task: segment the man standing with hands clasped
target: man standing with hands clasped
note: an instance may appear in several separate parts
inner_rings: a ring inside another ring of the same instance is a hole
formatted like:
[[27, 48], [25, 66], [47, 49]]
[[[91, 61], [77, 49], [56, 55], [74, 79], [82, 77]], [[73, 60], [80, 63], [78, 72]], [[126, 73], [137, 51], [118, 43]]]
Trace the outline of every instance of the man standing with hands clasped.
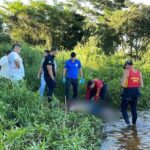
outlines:
[[123, 89], [122, 98], [121, 107], [121, 111], [124, 119], [128, 127], [129, 125], [130, 127], [130, 123], [127, 111], [128, 106], [130, 103], [132, 118], [132, 124], [135, 125], [136, 125], [137, 117], [137, 106], [138, 98], [140, 95], [139, 87], [143, 87], [143, 81], [141, 72], [133, 67], [133, 62], [131, 60], [127, 60], [124, 65], [124, 71], [122, 76], [121, 85]]
[[70, 100], [70, 97], [69, 97], [71, 85], [72, 85], [73, 89], [73, 95], [72, 99], [76, 99], [78, 95], [78, 74], [80, 71], [81, 78], [79, 82], [80, 83], [84, 83], [83, 73], [81, 65], [81, 62], [77, 59], [76, 58], [76, 53], [74, 52], [71, 53], [71, 57], [70, 59], [66, 61], [63, 72], [63, 83], [65, 83], [65, 95], [67, 100]]

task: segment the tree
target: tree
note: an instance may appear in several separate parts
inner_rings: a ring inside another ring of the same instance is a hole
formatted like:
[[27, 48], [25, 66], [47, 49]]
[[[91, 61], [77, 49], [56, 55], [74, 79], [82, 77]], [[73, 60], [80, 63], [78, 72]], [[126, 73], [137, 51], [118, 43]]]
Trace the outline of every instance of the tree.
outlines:
[[120, 11], [115, 11], [112, 15], [107, 18], [107, 21], [108, 25], [114, 29], [118, 35], [120, 39], [120, 45], [124, 51], [127, 50], [132, 58], [135, 56], [136, 61], [147, 49], [147, 47], [150, 41], [150, 29], [149, 31], [150, 23], [150, 8], [149, 6], [139, 5], [133, 5], [128, 9], [124, 11], [118, 10]]
[[[19, 1], [15, 1], [17, 2], [8, 3], [1, 9], [0, 13], [3, 17], [4, 22], [9, 26], [11, 38], [15, 41], [24, 41], [31, 44], [40, 44], [47, 45], [47, 48], [54, 47], [60, 47], [60, 46], [69, 48], [73, 48], [77, 42], [81, 40], [83, 34], [82, 28], [84, 17], [81, 16], [67, 10], [62, 9], [61, 5], [51, 6], [41, 1], [37, 2], [31, 1], [29, 5], [24, 5]], [[76, 32], [80, 32], [76, 37], [78, 38], [74, 39]], [[68, 41], [70, 40], [74, 40], [74, 42], [70, 43]]]
[[110, 16], [110, 14], [118, 9], [122, 11], [121, 9], [126, 6], [127, 1], [121, 0], [113, 0], [115, 1], [109, 0], [79, 0], [69, 0], [68, 7], [69, 7], [74, 11], [78, 12], [80, 14], [82, 13], [85, 17], [86, 15], [86, 22], [84, 30], [85, 30], [84, 35], [82, 39], [82, 42], [85, 43], [90, 37], [91, 36], [95, 36], [97, 40], [97, 45], [95, 46], [101, 47], [105, 54], [112, 54], [116, 51], [119, 41], [119, 39], [117, 33], [116, 33], [114, 28], [113, 28], [107, 24], [106, 16]]
[[122, 7], [126, 7], [126, 3], [128, 2], [125, 2], [130, 0], [113, 0], [115, 1], [109, 0], [68, 0], [69, 2], [68, 1], [68, 6], [74, 10], [74, 11], [83, 13], [85, 15], [90, 14], [98, 16], [102, 14], [105, 9], [108, 9], [112, 11], [117, 9], [121, 9]]

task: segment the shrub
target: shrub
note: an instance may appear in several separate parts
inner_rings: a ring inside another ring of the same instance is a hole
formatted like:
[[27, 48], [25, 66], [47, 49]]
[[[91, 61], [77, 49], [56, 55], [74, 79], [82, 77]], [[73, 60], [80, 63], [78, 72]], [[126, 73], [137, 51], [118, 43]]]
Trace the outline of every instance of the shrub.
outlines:
[[39, 96], [27, 88], [26, 83], [21, 83], [17, 86], [8, 81], [0, 80], [2, 88], [0, 90], [0, 139], [1, 137], [0, 143], [1, 149], [21, 149], [19, 150], [28, 149], [61, 149], [87, 149], [87, 147], [91, 149], [95, 148], [95, 147], [99, 148], [100, 141], [102, 122], [94, 117], [80, 113], [76, 113], [72, 112], [65, 113], [65, 112], [62, 106], [57, 99], [54, 99], [51, 105], [44, 106]]

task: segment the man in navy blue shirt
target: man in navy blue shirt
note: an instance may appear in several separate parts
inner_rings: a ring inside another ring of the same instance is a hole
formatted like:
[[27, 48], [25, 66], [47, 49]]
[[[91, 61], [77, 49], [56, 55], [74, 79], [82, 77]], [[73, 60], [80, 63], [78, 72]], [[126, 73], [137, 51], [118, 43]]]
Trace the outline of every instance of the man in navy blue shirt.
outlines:
[[46, 56], [44, 61], [43, 64], [44, 77], [46, 84], [48, 88], [48, 100], [50, 103], [52, 99], [52, 95], [56, 86], [56, 76], [55, 67], [54, 58], [56, 54], [57, 51], [54, 49], [52, 49], [50, 53]]
[[69, 100], [70, 98], [69, 96], [70, 92], [71, 84], [73, 88], [73, 97], [71, 98], [76, 99], [78, 95], [78, 75], [80, 71], [81, 78], [80, 83], [83, 83], [84, 81], [83, 77], [83, 73], [81, 65], [81, 62], [77, 59], [76, 58], [76, 53], [74, 52], [71, 53], [71, 57], [70, 59], [66, 61], [64, 68], [63, 75], [63, 81], [66, 85], [65, 92], [66, 99]]

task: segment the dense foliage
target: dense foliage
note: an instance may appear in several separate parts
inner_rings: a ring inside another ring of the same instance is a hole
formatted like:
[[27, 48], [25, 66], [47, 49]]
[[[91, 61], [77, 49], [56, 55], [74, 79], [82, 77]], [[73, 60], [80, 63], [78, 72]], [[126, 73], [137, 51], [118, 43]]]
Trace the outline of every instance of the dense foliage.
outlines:
[[80, 42], [82, 38], [83, 34], [84, 17], [68, 10], [61, 9], [61, 6], [52, 6], [48, 5], [44, 2], [31, 2], [30, 5], [23, 5], [23, 3], [18, 1], [11, 3], [9, 3], [0, 9], [0, 15], [3, 16], [1, 20], [5, 23], [4, 32], [9, 33], [10, 36], [12, 40], [13, 41], [17, 42], [24, 41], [30, 44], [35, 45], [47, 45], [47, 47], [62, 47], [67, 49], [71, 49], [76, 45], [78, 41]]
[[0, 42], [25, 42], [32, 45], [41, 45], [47, 48], [54, 47], [61, 49], [71, 50], [80, 42], [84, 44], [94, 35], [97, 42], [95, 46], [101, 47], [103, 52], [108, 55], [114, 54], [119, 48], [127, 52], [131, 57], [135, 57], [136, 60], [142, 57], [144, 53], [148, 50], [148, 46], [150, 39], [149, 33], [150, 17], [150, 7], [143, 5], [137, 5], [133, 4], [128, 1], [116, 0], [113, 2], [110, 0], [97, 0], [93, 1], [89, 0], [84, 0], [80, 1], [76, 0], [68, 0], [67, 4], [56, 3], [55, 5], [49, 5], [45, 2], [41, 1], [31, 1], [26, 5], [19, 1], [13, 2], [7, 2], [2, 6], [0, 8]]
[[[150, 96], [149, 92], [150, 78], [150, 50], [149, 46], [150, 36], [149, 32], [150, 18], [150, 7], [142, 5], [134, 5], [129, 1], [115, 0], [113, 4], [111, 0], [84, 0], [80, 1], [76, 0], [69, 0], [70, 4], [57, 4], [51, 6], [42, 1], [32, 1], [27, 5], [23, 5], [20, 1], [12, 2], [7, 2], [0, 9], [0, 57], [4, 55], [6, 51], [11, 49], [11, 44], [18, 42], [21, 44], [22, 48], [21, 54], [24, 60], [25, 72], [26, 76], [24, 82], [18, 85], [14, 85], [9, 81], [0, 78], [0, 149], [7, 149], [18, 150], [27, 149], [31, 150], [40, 149], [54, 149], [59, 150], [66, 149], [70, 150], [95, 149], [99, 149], [101, 135], [102, 121], [92, 116], [85, 114], [70, 112], [65, 113], [64, 106], [64, 85], [62, 82], [62, 74], [65, 61], [70, 58], [70, 50], [74, 49], [77, 53], [77, 57], [81, 60], [84, 76], [86, 82], [90, 79], [97, 78], [102, 79], [108, 86], [108, 93], [107, 98], [115, 107], [119, 108], [121, 99], [120, 95], [122, 90], [120, 86], [120, 81], [123, 70], [122, 67], [126, 59], [135, 57], [138, 61], [134, 62], [135, 66], [140, 69], [143, 75], [144, 83], [144, 87], [141, 91], [141, 96], [138, 107], [143, 108], [150, 108]], [[56, 59], [58, 65], [57, 80], [57, 86], [55, 92], [55, 97], [50, 105], [46, 102], [45, 97], [44, 102], [39, 98], [38, 90], [40, 82], [37, 78], [37, 73], [41, 63], [44, 49], [56, 46], [59, 50]], [[79, 84], [79, 98], [84, 100], [85, 94], [85, 84]], [[83, 4], [90, 4], [91, 8], [87, 7], [82, 8]]]
[[8, 81], [0, 80], [1, 84], [0, 93], [0, 137], [0, 149], [44, 149], [42, 150], [49, 149], [59, 149], [57, 150], [66, 149], [87, 149], [87, 147], [91, 149], [99, 147], [102, 123], [101, 121], [91, 116], [87, 116], [86, 114], [78, 114], [70, 112], [65, 113], [63, 107], [57, 99], [53, 99], [53, 101], [50, 106], [45, 103], [43, 104], [40, 98], [37, 94], [32, 92], [29, 88], [27, 88], [25, 83], [20, 83], [20, 85], [13, 85]]
[[[121, 97], [120, 98], [121, 91], [120, 82], [123, 70], [122, 65], [123, 67], [124, 61], [129, 58], [128, 57], [123, 51], [117, 52], [113, 55], [109, 56], [106, 56], [101, 49], [95, 46], [96, 42], [94, 37], [87, 42], [85, 45], [79, 44], [75, 47], [75, 51], [77, 52], [77, 57], [81, 60], [83, 68], [84, 76], [84, 77], [86, 81], [93, 78], [98, 78], [103, 80], [108, 84], [109, 90], [109, 99], [112, 103], [118, 107], [120, 105], [120, 101]], [[24, 59], [25, 68], [26, 76], [27, 87], [33, 91], [37, 91], [39, 87], [40, 83], [38, 79], [37, 78], [37, 74], [42, 58], [42, 51], [44, 50], [38, 47], [33, 47], [23, 43], [22, 48], [22, 55]], [[149, 78], [150, 70], [149, 72], [150, 63], [148, 59], [150, 55], [149, 50], [143, 57], [141, 61], [135, 62], [134, 63], [136, 68], [140, 69], [143, 75], [144, 81], [144, 87], [142, 90], [142, 94], [140, 100], [140, 105], [139, 105], [141, 108], [150, 107], [150, 104], [148, 100], [150, 97], [148, 90], [149, 92], [149, 82], [150, 82]], [[58, 65], [57, 80], [57, 87], [54, 95], [62, 101], [64, 100], [64, 85], [62, 82], [62, 74], [65, 61], [70, 58], [70, 52], [62, 51], [57, 54], [56, 59]], [[80, 84], [79, 89], [80, 87], [80, 98], [84, 99], [85, 95], [85, 84]], [[11, 47], [10, 45], [5, 45], [5, 44], [0, 46], [1, 50], [5, 51]]]

